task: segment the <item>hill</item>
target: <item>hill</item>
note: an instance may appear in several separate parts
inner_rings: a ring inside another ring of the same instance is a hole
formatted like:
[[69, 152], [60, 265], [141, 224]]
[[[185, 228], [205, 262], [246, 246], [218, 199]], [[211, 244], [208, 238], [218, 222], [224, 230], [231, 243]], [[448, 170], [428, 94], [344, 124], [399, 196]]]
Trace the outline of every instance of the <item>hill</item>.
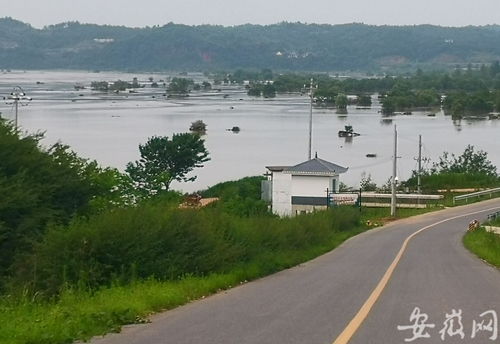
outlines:
[[445, 67], [471, 63], [489, 63], [500, 58], [500, 26], [490, 26], [454, 28], [427, 25], [411, 26], [373, 26], [361, 24], [326, 25], [294, 23], [283, 23], [265, 26], [249, 24], [231, 27], [209, 25], [191, 26], [170, 23], [161, 27], [131, 28], [116, 26], [106, 26], [71, 22], [54, 25], [39, 29], [11, 18], [2, 18], [0, 22], [0, 69], [50, 69], [54, 68], [116, 70], [207, 70], [247, 68], [270, 68], [278, 70], [327, 71], [353, 70], [374, 71], [383, 68]]

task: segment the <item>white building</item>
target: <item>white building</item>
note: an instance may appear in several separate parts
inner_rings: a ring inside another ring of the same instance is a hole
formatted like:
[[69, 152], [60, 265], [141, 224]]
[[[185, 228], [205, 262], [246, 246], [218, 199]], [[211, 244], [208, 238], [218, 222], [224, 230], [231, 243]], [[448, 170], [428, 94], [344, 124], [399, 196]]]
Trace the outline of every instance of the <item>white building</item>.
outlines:
[[311, 212], [315, 210], [326, 209], [328, 202], [328, 192], [339, 192], [339, 175], [346, 172], [347, 168], [335, 164], [316, 157], [315, 158], [299, 164], [295, 166], [271, 166], [265, 167], [271, 172], [268, 176], [268, 180], [263, 183], [263, 199], [271, 202], [273, 212], [280, 216], [293, 216], [300, 213], [307, 212]]

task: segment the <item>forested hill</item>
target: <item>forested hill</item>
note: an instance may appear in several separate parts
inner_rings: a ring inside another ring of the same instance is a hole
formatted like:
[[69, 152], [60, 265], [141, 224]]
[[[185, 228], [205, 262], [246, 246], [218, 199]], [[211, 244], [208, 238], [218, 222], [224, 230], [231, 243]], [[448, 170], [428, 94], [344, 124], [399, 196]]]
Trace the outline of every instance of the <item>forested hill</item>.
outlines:
[[0, 69], [47, 69], [56, 68], [114, 70], [201, 70], [248, 68], [269, 68], [277, 70], [331, 71], [352, 70], [376, 71], [382, 67], [396, 68], [435, 66], [451, 66], [470, 63], [489, 63], [500, 58], [500, 26], [452, 28], [425, 25], [415, 26], [372, 26], [361, 24], [327, 25], [292, 23], [282, 23], [268, 26], [248, 25], [229, 27], [207, 25], [193, 26], [170, 24], [160, 27], [132, 28], [73, 23], [65, 23], [36, 29], [27, 24], [8, 18], [2, 18], [0, 22]]

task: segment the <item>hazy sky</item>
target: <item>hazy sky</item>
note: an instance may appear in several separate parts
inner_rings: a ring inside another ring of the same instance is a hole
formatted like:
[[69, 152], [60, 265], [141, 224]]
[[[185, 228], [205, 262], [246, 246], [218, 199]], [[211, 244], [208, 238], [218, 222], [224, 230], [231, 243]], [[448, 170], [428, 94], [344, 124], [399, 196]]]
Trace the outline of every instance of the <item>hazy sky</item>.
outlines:
[[309, 0], [305, 1], [285, 0], [72, 0], [0, 0], [0, 17], [9, 16], [29, 23], [36, 27], [76, 20], [86, 23], [90, 23], [135, 26], [139, 27], [165, 24], [169, 22], [188, 24], [210, 24], [235, 25], [247, 23], [262, 24], [278, 23], [282, 21], [337, 24], [342, 23], [363, 22], [369, 24], [390, 24], [394, 25], [413, 24], [433, 24], [449, 26], [482, 25], [500, 23], [500, 0], [350, 0]]

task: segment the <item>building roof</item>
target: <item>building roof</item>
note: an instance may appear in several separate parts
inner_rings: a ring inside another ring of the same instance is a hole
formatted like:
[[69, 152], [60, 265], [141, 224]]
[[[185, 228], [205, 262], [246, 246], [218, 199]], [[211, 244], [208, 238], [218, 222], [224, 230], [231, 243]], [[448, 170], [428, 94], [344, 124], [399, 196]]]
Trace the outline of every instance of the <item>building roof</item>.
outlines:
[[316, 157], [312, 159], [291, 167], [287, 166], [268, 166], [267, 169], [273, 172], [282, 172], [291, 174], [296, 175], [321, 175], [332, 176], [347, 172], [348, 168], [335, 164]]
[[272, 172], [282, 172], [284, 170], [289, 168], [291, 166], [266, 166], [267, 169]]

